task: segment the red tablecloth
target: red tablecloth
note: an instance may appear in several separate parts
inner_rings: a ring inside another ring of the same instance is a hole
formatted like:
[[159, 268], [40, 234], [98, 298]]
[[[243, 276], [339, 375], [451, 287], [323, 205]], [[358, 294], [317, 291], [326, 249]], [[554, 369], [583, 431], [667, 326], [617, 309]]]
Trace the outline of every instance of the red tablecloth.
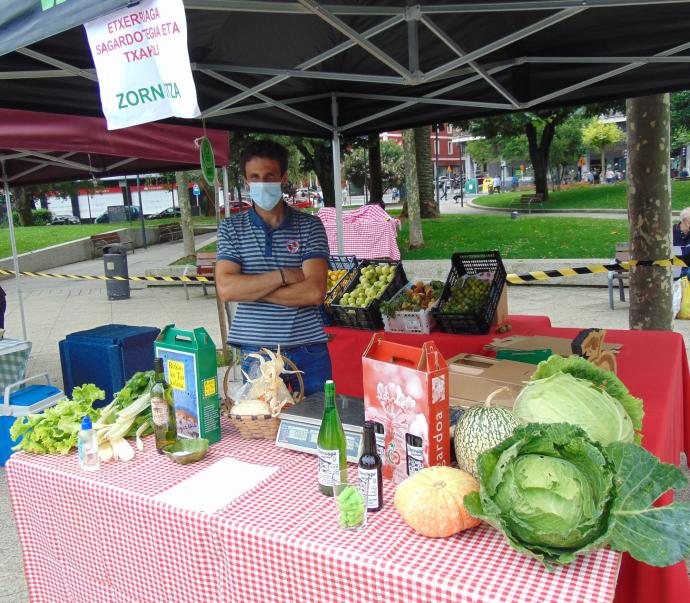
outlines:
[[[242, 440], [224, 419], [223, 437], [202, 462], [182, 467], [155, 453], [151, 437], [145, 441], [145, 451], [128, 463], [111, 462], [93, 474], [79, 470], [75, 453], [66, 457], [17, 454], [7, 464], [8, 483], [24, 554], [26, 575], [32, 603], [226, 603], [230, 601], [245, 603], [339, 603], [355, 601], [365, 603], [600, 603], [612, 601], [621, 555], [604, 549], [583, 557], [557, 572], [549, 573], [539, 563], [512, 550], [498, 532], [486, 524], [447, 539], [428, 539], [414, 533], [399, 517], [393, 506], [394, 485], [384, 483], [384, 509], [369, 516], [366, 530], [348, 533], [337, 526], [334, 501], [318, 493], [315, 457], [277, 448], [267, 440]], [[226, 456], [246, 462], [278, 467], [276, 473], [214, 514], [187, 510], [156, 500], [155, 496]]]
[[[644, 400], [645, 416], [643, 424], [644, 446], [665, 462], [678, 464], [681, 451], [690, 452], [690, 376], [683, 337], [679, 333], [645, 331], [609, 330], [605, 341], [624, 344], [618, 355], [618, 374], [632, 394]], [[669, 603], [687, 603], [690, 599], [690, 585], [685, 564], [681, 563], [669, 568], [654, 568], [637, 562], [624, 554], [616, 595], [616, 603], [648, 603], [654, 601]], [[334, 378], [339, 393], [362, 396], [361, 362], [359, 358], [372, 336], [371, 332], [329, 326], [326, 331], [332, 338], [329, 347], [334, 369]], [[482, 346], [500, 335], [494, 333], [484, 336], [451, 335], [437, 332], [426, 335], [412, 335], [385, 333], [385, 338], [416, 346], [432, 338], [446, 358], [462, 352], [486, 354]], [[530, 335], [542, 335], [573, 338], [579, 330], [552, 328], [547, 317], [510, 316], [508, 320], [513, 326], [511, 334]]]

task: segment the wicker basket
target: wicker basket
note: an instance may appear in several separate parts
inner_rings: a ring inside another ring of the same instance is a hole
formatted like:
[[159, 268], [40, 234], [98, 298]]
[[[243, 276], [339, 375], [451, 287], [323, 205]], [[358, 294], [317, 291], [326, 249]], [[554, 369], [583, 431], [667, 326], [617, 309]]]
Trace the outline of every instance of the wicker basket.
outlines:
[[[269, 414], [261, 415], [234, 415], [230, 412], [234, 401], [227, 394], [227, 388], [229, 373], [232, 367], [228, 367], [224, 377], [223, 390], [226, 397], [223, 406], [223, 415], [227, 417], [237, 429], [242, 437], [246, 439], [275, 439], [277, 434], [280, 423], [280, 419]], [[299, 383], [300, 390], [294, 402], [299, 402], [303, 400], [304, 396], [304, 385], [301, 373], [297, 372], [295, 374]], [[292, 361], [281, 354], [282, 361], [292, 370], [297, 371], [298, 367]], [[289, 403], [282, 408], [292, 405]]]

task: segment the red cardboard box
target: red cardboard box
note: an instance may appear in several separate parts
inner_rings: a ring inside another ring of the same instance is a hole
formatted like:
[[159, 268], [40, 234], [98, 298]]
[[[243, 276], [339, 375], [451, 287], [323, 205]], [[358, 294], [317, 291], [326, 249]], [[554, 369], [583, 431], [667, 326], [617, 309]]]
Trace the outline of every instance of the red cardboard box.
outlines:
[[[382, 334], [376, 333], [363, 354], [363, 380], [365, 419], [374, 421], [383, 427], [382, 441], [377, 437], [385, 451], [383, 460], [383, 476], [398, 483], [408, 477], [408, 461], [413, 464], [418, 460], [424, 467], [436, 465], [449, 465], [450, 459], [448, 373], [447, 363], [433, 341], [426, 342], [420, 347], [409, 346], [385, 340]], [[419, 442], [421, 438], [421, 454], [417, 457]], [[408, 458], [411, 443], [413, 452]]]

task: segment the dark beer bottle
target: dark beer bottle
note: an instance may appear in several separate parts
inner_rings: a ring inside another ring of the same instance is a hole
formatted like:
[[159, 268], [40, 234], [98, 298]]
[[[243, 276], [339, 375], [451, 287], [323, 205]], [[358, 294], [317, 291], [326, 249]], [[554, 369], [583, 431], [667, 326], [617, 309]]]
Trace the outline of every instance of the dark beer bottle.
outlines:
[[378, 511], [382, 508], [383, 504], [382, 483], [382, 460], [377, 452], [375, 436], [376, 424], [372, 421], [368, 421], [364, 423], [363, 434], [363, 449], [358, 464], [359, 487], [366, 504], [367, 511], [373, 512]]
[[407, 470], [408, 477], [412, 475], [423, 468], [423, 443], [421, 437], [406, 432], [406, 448]]

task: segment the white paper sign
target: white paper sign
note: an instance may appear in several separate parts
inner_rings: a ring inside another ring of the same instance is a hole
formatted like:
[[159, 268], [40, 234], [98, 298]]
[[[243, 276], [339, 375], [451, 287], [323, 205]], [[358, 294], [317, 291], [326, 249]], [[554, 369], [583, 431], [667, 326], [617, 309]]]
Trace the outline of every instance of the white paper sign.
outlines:
[[187, 42], [187, 27], [183, 0], [144, 0], [135, 6], [114, 12], [85, 24], [87, 34], [98, 77], [102, 107], [109, 130], [117, 129], [154, 121], [172, 116], [190, 118], [200, 116], [194, 81], [191, 72]]
[[254, 487], [278, 471], [277, 467], [266, 466], [247, 463], [227, 457], [218, 461], [189, 478], [166, 490], [156, 495], [154, 499], [188, 510], [200, 511], [211, 514], [225, 507], [236, 498]]

